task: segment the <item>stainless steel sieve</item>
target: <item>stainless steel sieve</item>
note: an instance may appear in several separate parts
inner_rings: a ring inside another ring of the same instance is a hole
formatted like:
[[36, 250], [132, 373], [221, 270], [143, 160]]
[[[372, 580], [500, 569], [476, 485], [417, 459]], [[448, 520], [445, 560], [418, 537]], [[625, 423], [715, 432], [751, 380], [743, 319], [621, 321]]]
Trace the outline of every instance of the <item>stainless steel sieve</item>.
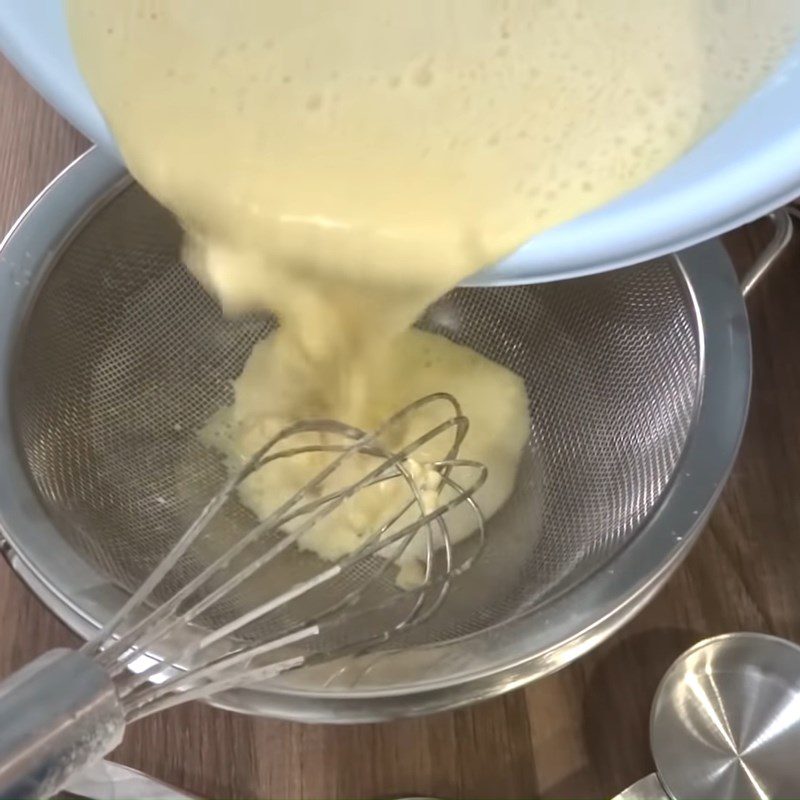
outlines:
[[[505, 691], [568, 664], [617, 629], [650, 598], [688, 551], [722, 487], [738, 447], [747, 411], [750, 379], [749, 333], [742, 292], [722, 245], [714, 240], [663, 260], [587, 278], [544, 285], [455, 290], [430, 309], [420, 325], [468, 345], [521, 374], [528, 388], [532, 423], [529, 445], [511, 501], [487, 525], [487, 548], [478, 564], [456, 585], [441, 612], [391, 650], [308, 670], [218, 698], [219, 706], [308, 722], [372, 720], [449, 708]], [[12, 565], [56, 614], [84, 636], [108, 619], [197, 511], [223, 472], [218, 460], [198, 443], [195, 433], [219, 406], [231, 400], [231, 386], [253, 343], [275, 324], [267, 318], [226, 319], [178, 261], [179, 230], [174, 220], [99, 150], [91, 150], [60, 175], [30, 207], [0, 248], [0, 374], [3, 384], [0, 419], [0, 522]], [[778, 215], [776, 240], [751, 273], [759, 276], [791, 233], [788, 216]], [[226, 521], [232, 535], [252, 522], [243, 508]]]

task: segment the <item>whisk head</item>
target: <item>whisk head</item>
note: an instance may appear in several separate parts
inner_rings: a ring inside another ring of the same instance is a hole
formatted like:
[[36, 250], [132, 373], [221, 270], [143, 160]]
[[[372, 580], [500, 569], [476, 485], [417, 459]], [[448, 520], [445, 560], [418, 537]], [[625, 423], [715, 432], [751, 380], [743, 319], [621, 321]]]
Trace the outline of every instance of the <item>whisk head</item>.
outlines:
[[[129, 721], [178, 703], [265, 680], [287, 670], [384, 646], [396, 635], [428, 619], [441, 606], [454, 579], [470, 567], [484, 545], [484, 521], [473, 496], [488, 477], [485, 465], [457, 457], [469, 425], [456, 399], [445, 392], [423, 397], [399, 411], [371, 432], [332, 420], [299, 421], [286, 427], [243, 463], [208, 503], [150, 575], [96, 637], [83, 647], [117, 680], [120, 698]], [[361, 494], [391, 483], [403, 486], [402, 501], [360, 535], [356, 548], [332, 563], [314, 558], [314, 568], [287, 582], [292, 553], [314, 527]], [[307, 458], [311, 454], [325, 455], [315, 476], [237, 540], [212, 547], [217, 520], [245, 482], [261, 470], [286, 468], [289, 459]], [[456, 508], [467, 508], [474, 521], [474, 534], [456, 546], [447, 521]], [[413, 580], [398, 581], [393, 568], [403, 562], [412, 544], [422, 539], [424, 556]], [[429, 463], [416, 459], [427, 444], [446, 438], [443, 457]], [[161, 643], [177, 638], [186, 641], [178, 657], [165, 664], [159, 652]], [[439, 406], [439, 423], [422, 432], [412, 422], [433, 407]], [[224, 623], [208, 626], [210, 614], [228, 603]]]

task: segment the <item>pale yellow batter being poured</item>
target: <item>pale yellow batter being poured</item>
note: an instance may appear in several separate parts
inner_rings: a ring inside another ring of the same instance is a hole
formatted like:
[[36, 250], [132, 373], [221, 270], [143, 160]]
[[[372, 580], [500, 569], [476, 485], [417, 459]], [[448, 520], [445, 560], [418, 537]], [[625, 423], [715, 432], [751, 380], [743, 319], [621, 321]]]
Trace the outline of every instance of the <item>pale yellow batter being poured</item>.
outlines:
[[[204, 435], [229, 456], [242, 458], [288, 420], [323, 416], [368, 428], [413, 398], [434, 390], [452, 391], [462, 402], [473, 426], [461, 454], [489, 465], [489, 480], [479, 500], [488, 516], [508, 498], [529, 428], [526, 393], [517, 375], [441, 338], [408, 329], [426, 306], [465, 276], [507, 254], [538, 231], [585, 211], [641, 183], [679, 155], [734, 109], [772, 68], [800, 27], [800, 4], [793, 0], [658, 0], [205, 0], [67, 0], [78, 61], [135, 177], [178, 216], [186, 231], [185, 257], [189, 267], [230, 313], [271, 310], [281, 319], [280, 332], [257, 346], [235, 387], [236, 401]], [[375, 518], [365, 505], [343, 529], [321, 529], [302, 544], [329, 558], [351, 549]], [[302, 469], [282, 486], [252, 478], [241, 499], [262, 517], [278, 497], [310, 476]]]

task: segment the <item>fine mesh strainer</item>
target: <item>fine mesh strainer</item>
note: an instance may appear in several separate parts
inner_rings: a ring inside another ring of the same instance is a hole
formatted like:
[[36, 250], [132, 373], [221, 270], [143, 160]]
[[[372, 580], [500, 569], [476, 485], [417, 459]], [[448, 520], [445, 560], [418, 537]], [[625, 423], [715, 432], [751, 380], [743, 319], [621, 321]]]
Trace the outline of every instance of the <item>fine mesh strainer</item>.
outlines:
[[[456, 290], [432, 307], [420, 324], [469, 346], [521, 374], [528, 389], [533, 428], [512, 499], [487, 525], [487, 549], [435, 617], [409, 634], [393, 651], [309, 669], [219, 698], [222, 705], [252, 712], [314, 721], [372, 719], [444, 708], [497, 693], [563, 665], [610, 634], [649, 598], [685, 554], [721, 487], [736, 451], [746, 415], [750, 374], [749, 337], [741, 290], [720, 244], [713, 241], [671, 258], [589, 278], [545, 285]], [[231, 400], [231, 387], [253, 344], [275, 324], [266, 318], [227, 320], [178, 261], [180, 232], [172, 217], [126, 178], [117, 164], [95, 149], [80, 159], [41, 194], [0, 250], [0, 360], [4, 385], [0, 438], [6, 474], [0, 485], [0, 520], [14, 563], [32, 587], [62, 618], [84, 634], [106, 620], [162, 556], [218, 484], [222, 469], [217, 458], [200, 445], [195, 434], [213, 412]], [[253, 518], [243, 508], [226, 519], [233, 533], [250, 527]], [[779, 217], [779, 236], [787, 236], [788, 222]]]

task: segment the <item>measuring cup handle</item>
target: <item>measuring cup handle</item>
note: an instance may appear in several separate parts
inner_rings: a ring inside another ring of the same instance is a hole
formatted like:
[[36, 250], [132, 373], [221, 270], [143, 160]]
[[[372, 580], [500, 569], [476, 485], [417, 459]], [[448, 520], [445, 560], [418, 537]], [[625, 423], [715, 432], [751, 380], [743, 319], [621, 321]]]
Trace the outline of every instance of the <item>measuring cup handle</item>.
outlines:
[[74, 650], [56, 649], [46, 653], [0, 683], [0, 798], [12, 800], [51, 797], [76, 772], [107, 753], [122, 741], [125, 723], [115, 687], [106, 672], [86, 656]]
[[794, 229], [792, 216], [800, 218], [800, 213], [793, 207], [787, 206], [769, 214], [767, 218], [773, 223], [774, 231], [772, 239], [744, 276], [741, 282], [741, 290], [744, 297], [746, 297], [787, 248], [793, 237]]

